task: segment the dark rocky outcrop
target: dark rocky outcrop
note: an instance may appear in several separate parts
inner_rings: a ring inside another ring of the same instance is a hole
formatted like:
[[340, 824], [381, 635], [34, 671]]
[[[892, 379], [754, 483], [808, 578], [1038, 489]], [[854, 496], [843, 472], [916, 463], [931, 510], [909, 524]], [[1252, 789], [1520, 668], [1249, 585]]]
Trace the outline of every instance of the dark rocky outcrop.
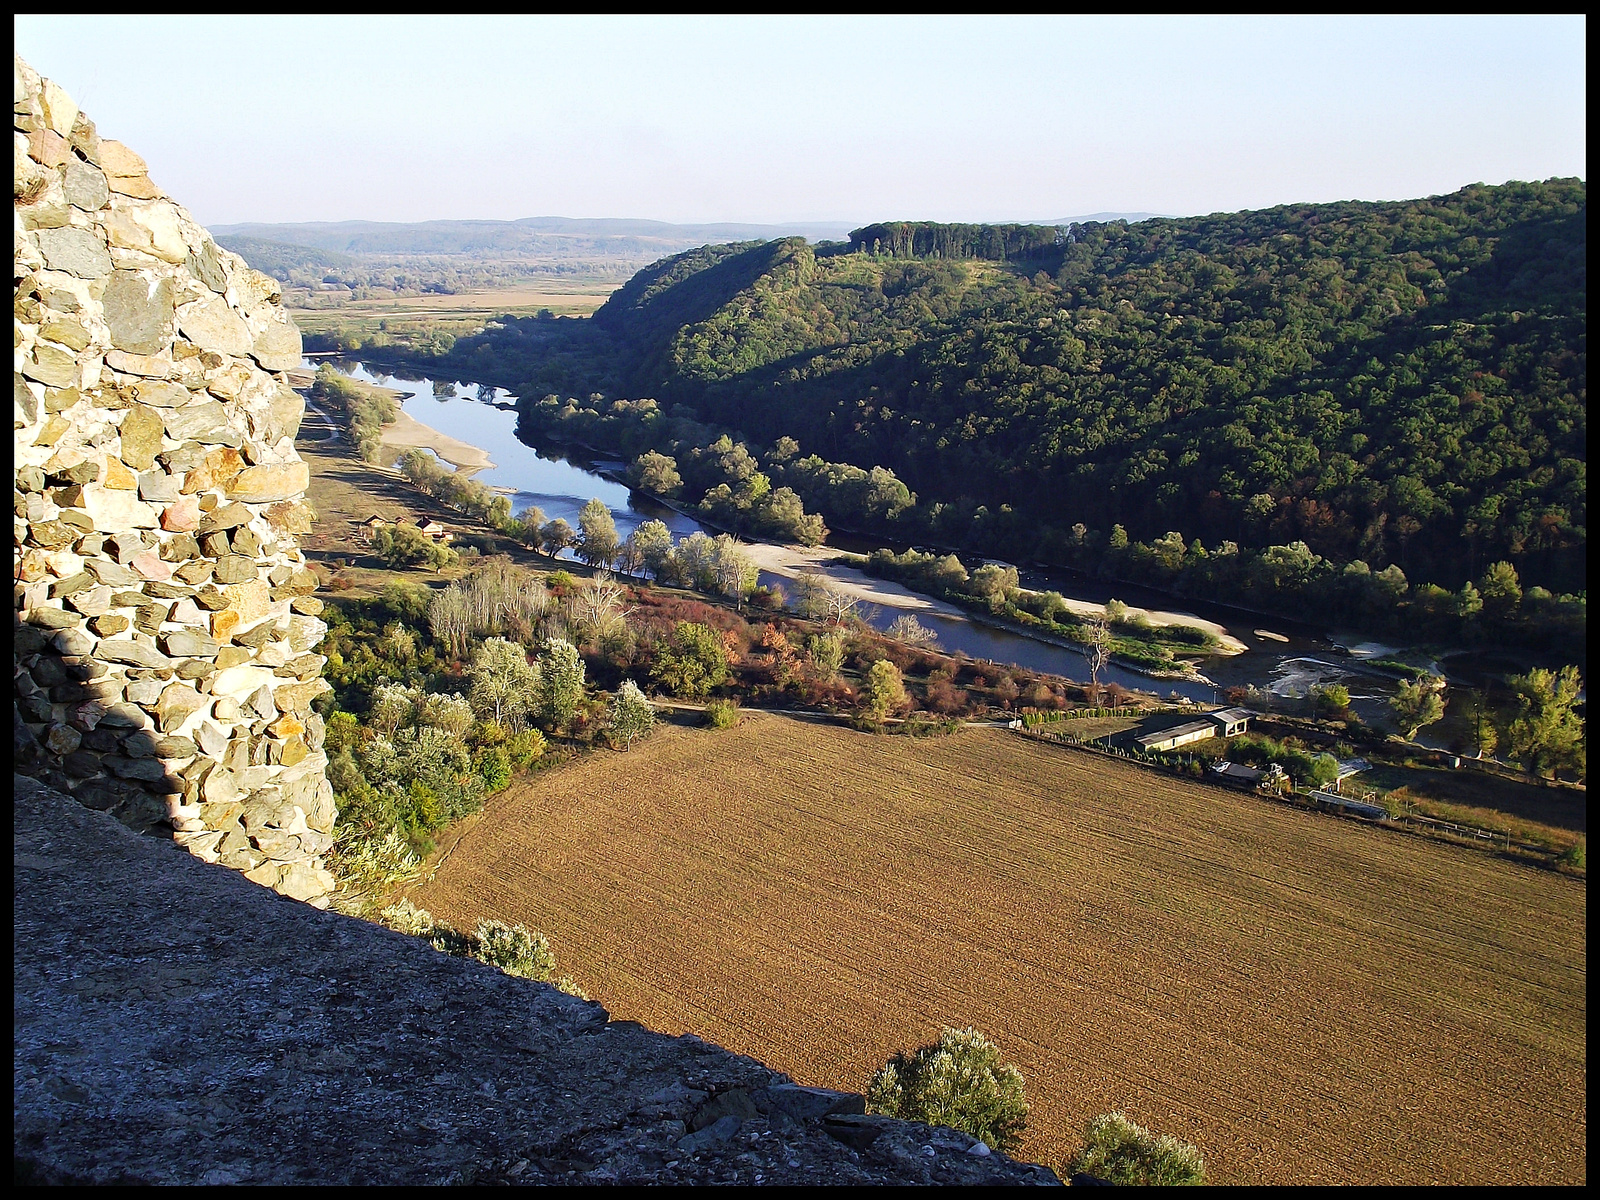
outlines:
[[426, 943], [366, 922], [286, 901], [230, 872], [130, 829], [29, 779], [15, 777], [14, 1134], [19, 1180], [108, 1183], [848, 1183], [1056, 1184], [1049, 1170], [973, 1151], [974, 1139], [952, 1131], [861, 1114], [862, 1097], [794, 1086], [786, 1076], [692, 1036], [672, 1037], [608, 1017], [602, 1006], [432, 950]]

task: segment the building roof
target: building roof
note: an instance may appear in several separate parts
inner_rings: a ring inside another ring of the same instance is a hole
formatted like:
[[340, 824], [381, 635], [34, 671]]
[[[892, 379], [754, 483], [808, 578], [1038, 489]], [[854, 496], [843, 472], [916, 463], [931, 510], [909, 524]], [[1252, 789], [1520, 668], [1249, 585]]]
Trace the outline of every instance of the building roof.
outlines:
[[1371, 769], [1371, 764], [1362, 758], [1351, 759], [1338, 761], [1338, 779], [1347, 778]]
[[1135, 741], [1142, 745], [1147, 745], [1198, 732], [1212, 733], [1213, 726], [1210, 721], [1202, 720], [1182, 724], [1137, 737]]
[[360, 524], [369, 526], [376, 525], [385, 525], [389, 523], [387, 519], [375, 514], [370, 516]]
[[1260, 781], [1264, 777], [1264, 772], [1246, 765], [1223, 761], [1212, 765], [1211, 770], [1217, 775], [1229, 780], [1253, 784]]
[[1239, 707], [1235, 707], [1215, 711], [1207, 715], [1209, 719], [1228, 723], [1232, 723], [1249, 719], [1258, 716], [1254, 711]]

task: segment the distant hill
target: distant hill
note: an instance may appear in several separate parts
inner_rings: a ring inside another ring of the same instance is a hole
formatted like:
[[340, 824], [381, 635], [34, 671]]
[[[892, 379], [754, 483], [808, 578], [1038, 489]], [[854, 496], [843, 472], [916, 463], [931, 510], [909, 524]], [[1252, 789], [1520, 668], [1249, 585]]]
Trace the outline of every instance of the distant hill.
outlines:
[[251, 236], [216, 236], [217, 243], [224, 248], [244, 258], [253, 268], [287, 281], [292, 271], [303, 270], [310, 272], [331, 271], [354, 267], [357, 261], [350, 255]]
[[604, 254], [614, 257], [650, 258], [710, 243], [801, 236], [817, 241], [847, 238], [851, 225], [844, 223], [742, 224], [734, 223], [683, 225], [640, 219], [576, 219], [560, 217], [533, 217], [510, 221], [447, 220], [414, 223], [358, 222], [253, 223], [213, 226], [211, 232], [220, 239], [247, 238], [346, 254], [414, 255], [515, 255], [535, 257]]
[[1124, 221], [1131, 224], [1152, 219], [1175, 219], [1173, 215], [1147, 212], [1098, 212], [1092, 214], [1056, 219], [1039, 224], [1062, 225], [1096, 223], [1107, 223], [1117, 221]]
[[[1204, 577], [1206, 592], [1260, 603], [1325, 602], [1345, 587], [1349, 610], [1377, 614], [1408, 578], [1459, 588], [1499, 559], [1513, 562], [1527, 585], [1578, 593], [1586, 582], [1586, 187], [1580, 179], [1484, 186], [1415, 201], [1308, 204], [1189, 218], [1078, 224], [1078, 228], [885, 222], [861, 228], [849, 244], [812, 247], [799, 238], [703, 247], [652, 263], [616, 292], [560, 355], [554, 329], [530, 321], [461, 340], [453, 352], [463, 372], [494, 364], [499, 381], [532, 399], [546, 392], [656, 398], [673, 415], [740, 433], [756, 453], [786, 437], [830, 462], [889, 469], [921, 498], [892, 521], [801, 483], [794, 467], [771, 468], [835, 524], [1065, 564], [1115, 562], [1118, 573], [1164, 584]], [[573, 411], [573, 425], [591, 445], [606, 444], [601, 412]], [[666, 426], [629, 432], [631, 449], [656, 443], [685, 456]], [[1441, 621], [1478, 600], [1419, 591]], [[1139, 539], [1148, 545], [1124, 565], [1121, 547]]]

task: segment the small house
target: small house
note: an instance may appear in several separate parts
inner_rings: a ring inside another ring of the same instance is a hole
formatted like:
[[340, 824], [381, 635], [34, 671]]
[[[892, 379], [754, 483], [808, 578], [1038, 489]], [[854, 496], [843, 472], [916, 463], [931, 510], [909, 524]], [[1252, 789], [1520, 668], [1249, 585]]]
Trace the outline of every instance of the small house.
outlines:
[[359, 524], [366, 539], [370, 541], [378, 528], [385, 527], [390, 523], [378, 515], [372, 515]]
[[418, 523], [419, 531], [435, 541], [449, 541], [453, 535], [443, 526], [435, 520], [429, 519]]
[[1341, 791], [1343, 782], [1348, 779], [1371, 769], [1371, 764], [1363, 758], [1355, 758], [1337, 761], [1337, 774], [1333, 787], [1335, 792]]
[[1216, 780], [1221, 782], [1237, 786], [1253, 788], [1260, 784], [1267, 772], [1241, 764], [1222, 761], [1212, 764], [1210, 770]]
[[1228, 708], [1209, 713], [1207, 719], [1215, 725], [1219, 736], [1230, 737], [1246, 732], [1249, 720], [1257, 714], [1245, 708]]
[[1216, 725], [1208, 720], [1187, 722], [1135, 738], [1135, 743], [1143, 752], [1158, 752], [1172, 750], [1184, 745], [1214, 737], [1218, 731]]

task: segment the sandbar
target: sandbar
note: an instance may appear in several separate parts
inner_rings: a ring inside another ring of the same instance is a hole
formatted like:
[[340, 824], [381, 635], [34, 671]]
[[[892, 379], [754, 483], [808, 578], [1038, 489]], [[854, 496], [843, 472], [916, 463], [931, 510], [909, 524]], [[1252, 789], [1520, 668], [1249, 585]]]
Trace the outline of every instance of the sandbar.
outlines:
[[423, 423], [402, 410], [396, 420], [385, 425], [381, 431], [385, 462], [392, 464], [408, 449], [422, 448], [431, 450], [465, 477], [495, 465], [485, 450], [445, 434]]

